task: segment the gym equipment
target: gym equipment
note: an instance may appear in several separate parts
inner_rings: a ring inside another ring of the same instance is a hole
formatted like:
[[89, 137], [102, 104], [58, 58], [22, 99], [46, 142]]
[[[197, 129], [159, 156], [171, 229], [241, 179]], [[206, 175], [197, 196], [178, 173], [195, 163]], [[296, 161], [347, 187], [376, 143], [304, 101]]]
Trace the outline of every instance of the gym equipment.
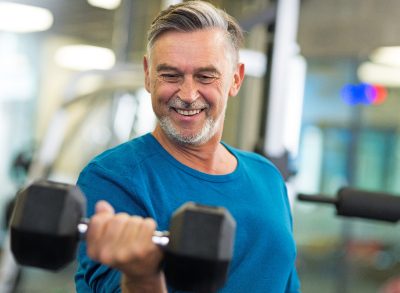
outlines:
[[392, 222], [397, 222], [400, 218], [400, 197], [392, 195], [387, 193], [366, 191], [352, 188], [345, 187], [340, 189], [337, 194], [337, 198], [335, 198], [319, 195], [314, 195], [298, 194], [298, 200], [327, 204], [333, 204], [336, 208], [337, 214], [341, 216], [362, 218]]
[[[10, 225], [11, 237], [11, 250], [17, 262], [22, 265], [31, 266], [45, 269], [58, 270], [75, 259], [77, 243], [84, 238], [90, 220], [84, 218], [86, 202], [81, 191], [77, 186], [49, 181], [38, 181], [21, 190], [18, 194]], [[198, 292], [213, 292], [224, 285], [226, 280], [228, 267], [233, 253], [233, 243], [236, 224], [230, 213], [224, 208], [199, 205], [192, 203], [187, 203], [178, 209], [172, 216], [170, 224], [170, 232], [156, 232], [153, 236], [153, 242], [161, 247], [164, 251], [164, 270], [168, 284], [180, 290], [192, 290]]]

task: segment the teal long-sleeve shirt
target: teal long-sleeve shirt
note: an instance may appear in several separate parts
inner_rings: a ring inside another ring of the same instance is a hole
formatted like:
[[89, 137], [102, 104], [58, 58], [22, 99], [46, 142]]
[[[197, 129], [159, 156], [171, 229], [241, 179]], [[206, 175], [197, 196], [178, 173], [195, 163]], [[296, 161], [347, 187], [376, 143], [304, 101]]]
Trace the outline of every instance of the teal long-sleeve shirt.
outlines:
[[[102, 153], [92, 160], [80, 174], [78, 185], [86, 195], [88, 204], [87, 213], [89, 217], [94, 213], [95, 202], [104, 199], [111, 203], [117, 212], [124, 212], [145, 217], [152, 217], [158, 223], [158, 230], [168, 230], [169, 222], [172, 213], [185, 202], [192, 201], [202, 204], [216, 206], [223, 206], [228, 209], [235, 219], [237, 224], [234, 246], [234, 256], [230, 264], [228, 279], [224, 287], [217, 292], [223, 293], [262, 292], [276, 293], [285, 292], [300, 292], [300, 286], [295, 267], [296, 249], [292, 231], [292, 220], [284, 182], [276, 168], [265, 158], [256, 154], [239, 150], [223, 144], [236, 158], [238, 163], [234, 172], [226, 175], [212, 175], [203, 173], [185, 166], [173, 158], [157, 141], [150, 133]], [[93, 261], [87, 257], [85, 243], [81, 243], [78, 255], [78, 269], [75, 277], [77, 293], [96, 292], [120, 292], [120, 272]], [[179, 292], [170, 287], [168, 292]]]

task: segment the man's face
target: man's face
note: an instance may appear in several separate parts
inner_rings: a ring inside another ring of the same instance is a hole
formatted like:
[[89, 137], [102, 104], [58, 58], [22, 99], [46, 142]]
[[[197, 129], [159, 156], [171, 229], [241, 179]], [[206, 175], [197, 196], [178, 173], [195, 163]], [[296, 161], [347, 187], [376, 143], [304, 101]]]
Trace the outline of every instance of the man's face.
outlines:
[[192, 32], [166, 32], [157, 39], [151, 51], [151, 60], [145, 58], [144, 62], [146, 83], [146, 89], [151, 93], [153, 109], [164, 132], [171, 138], [179, 143], [197, 145], [205, 143], [217, 134], [221, 135], [228, 96], [236, 95], [240, 87], [243, 77], [243, 65], [236, 65], [231, 46], [222, 31], [215, 29], [209, 29]]

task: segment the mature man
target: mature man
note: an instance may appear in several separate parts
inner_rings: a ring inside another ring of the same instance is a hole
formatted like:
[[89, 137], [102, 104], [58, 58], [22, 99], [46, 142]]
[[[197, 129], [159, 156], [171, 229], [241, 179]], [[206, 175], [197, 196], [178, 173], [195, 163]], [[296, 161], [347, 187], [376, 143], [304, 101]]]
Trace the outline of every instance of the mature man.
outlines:
[[144, 58], [145, 86], [151, 95], [153, 109], [158, 119], [157, 126], [153, 132], [125, 143], [98, 156], [82, 171], [78, 183], [88, 198], [88, 215], [92, 216], [86, 243], [81, 246], [76, 280], [77, 292], [177, 292], [167, 284], [159, 264], [162, 258], [162, 252], [151, 240], [155, 229], [166, 230], [172, 213], [185, 202], [192, 201], [208, 205], [224, 206], [231, 212], [237, 223], [234, 256], [230, 266], [228, 280], [221, 292], [299, 292], [299, 284], [295, 268], [296, 251], [291, 229], [292, 221], [284, 182], [275, 167], [266, 159], [253, 153], [241, 151], [221, 142], [227, 99], [237, 95], [244, 77], [244, 65], [238, 62], [238, 53], [243, 37], [241, 30], [233, 18], [210, 4], [200, 1], [188, 1], [168, 8], [156, 17], [148, 33], [148, 51]]

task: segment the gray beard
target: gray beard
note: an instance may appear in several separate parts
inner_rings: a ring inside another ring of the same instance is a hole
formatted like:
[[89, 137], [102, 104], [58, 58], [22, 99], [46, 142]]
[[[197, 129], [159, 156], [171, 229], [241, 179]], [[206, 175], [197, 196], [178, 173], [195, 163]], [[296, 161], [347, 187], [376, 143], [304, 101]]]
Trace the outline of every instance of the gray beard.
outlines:
[[174, 126], [170, 118], [165, 116], [158, 119], [160, 126], [167, 136], [173, 140], [180, 144], [197, 146], [205, 143], [211, 139], [214, 136], [218, 129], [216, 121], [208, 117], [204, 126], [199, 133], [192, 135], [184, 135], [177, 130]]

